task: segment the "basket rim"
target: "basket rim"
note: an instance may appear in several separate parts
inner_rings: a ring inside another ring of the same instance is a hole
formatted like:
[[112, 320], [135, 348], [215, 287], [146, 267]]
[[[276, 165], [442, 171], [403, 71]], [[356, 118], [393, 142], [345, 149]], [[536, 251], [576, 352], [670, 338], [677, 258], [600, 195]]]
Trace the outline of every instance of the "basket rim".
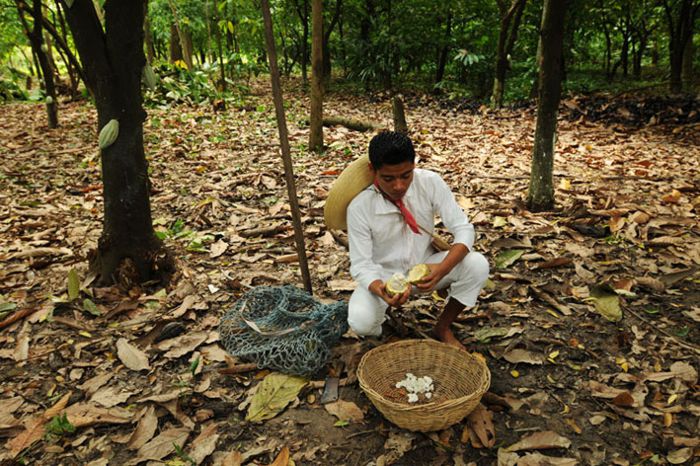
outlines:
[[[384, 344], [371, 349], [364, 354], [357, 368], [356, 372], [360, 387], [368, 396], [397, 411], [409, 412], [416, 411], [421, 411], [427, 408], [436, 409], [442, 409], [449, 408], [463, 404], [476, 398], [480, 399], [490, 386], [491, 376], [490, 370], [484, 360], [470, 353], [439, 341], [431, 339], [406, 339]], [[471, 394], [449, 400], [438, 402], [430, 401], [432, 402], [413, 405], [407, 405], [390, 400], [386, 398], [378, 392], [365, 384], [363, 380], [363, 372], [369, 355], [378, 348], [385, 350], [389, 349], [394, 346], [404, 346], [427, 345], [457, 351], [464, 353], [479, 365], [482, 369], [485, 376], [476, 390]]]

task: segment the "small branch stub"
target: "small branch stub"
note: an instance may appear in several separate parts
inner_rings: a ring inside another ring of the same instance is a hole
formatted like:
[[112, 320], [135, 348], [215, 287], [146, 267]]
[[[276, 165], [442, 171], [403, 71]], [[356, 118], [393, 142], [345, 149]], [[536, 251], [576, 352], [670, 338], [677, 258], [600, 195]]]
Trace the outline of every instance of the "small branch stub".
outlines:
[[98, 140], [99, 148], [103, 150], [112, 145], [117, 138], [119, 133], [119, 123], [117, 119], [112, 119], [102, 128], [99, 134]]

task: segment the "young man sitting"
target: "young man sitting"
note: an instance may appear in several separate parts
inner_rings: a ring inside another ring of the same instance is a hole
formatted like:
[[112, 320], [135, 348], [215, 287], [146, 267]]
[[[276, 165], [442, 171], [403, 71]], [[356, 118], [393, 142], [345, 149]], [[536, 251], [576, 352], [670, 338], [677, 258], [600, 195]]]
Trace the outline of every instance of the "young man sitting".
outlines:
[[[380, 336], [387, 308], [400, 306], [406, 302], [412, 293], [448, 289], [448, 299], [434, 329], [434, 335], [442, 341], [464, 349], [463, 345], [452, 333], [450, 325], [465, 308], [474, 306], [478, 296], [488, 277], [489, 265], [484, 256], [472, 250], [475, 237], [474, 230], [446, 183], [437, 173], [415, 167], [415, 152], [411, 139], [400, 133], [387, 131], [377, 134], [369, 143], [369, 169], [374, 182], [354, 197], [347, 209], [347, 225], [352, 276], [359, 285], [350, 298], [348, 321], [351, 328], [359, 335]], [[402, 293], [393, 294], [387, 291], [386, 282], [395, 272], [405, 273], [414, 266], [423, 263], [429, 266], [429, 274]], [[455, 239], [448, 251], [436, 252], [431, 244], [435, 214], [439, 216]]]

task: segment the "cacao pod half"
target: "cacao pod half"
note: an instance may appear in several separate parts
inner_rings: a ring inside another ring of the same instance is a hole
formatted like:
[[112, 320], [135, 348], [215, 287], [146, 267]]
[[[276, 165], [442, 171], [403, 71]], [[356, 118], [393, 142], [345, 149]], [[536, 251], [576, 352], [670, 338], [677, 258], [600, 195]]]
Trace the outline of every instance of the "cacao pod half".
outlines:
[[410, 285], [403, 274], [399, 273], [394, 273], [390, 278], [385, 284], [385, 290], [391, 295], [401, 294], [405, 292]]
[[117, 119], [112, 119], [102, 128], [99, 134], [98, 141], [99, 148], [103, 150], [112, 145], [117, 138], [119, 133], [119, 123]]
[[146, 63], [143, 68], [142, 73], [142, 80], [145, 85], [151, 90], [155, 89], [158, 80], [157, 76], [150, 65], [150, 64]]
[[408, 273], [407, 279], [409, 283], [417, 283], [421, 281], [430, 274], [430, 269], [427, 264], [418, 264], [413, 267]]

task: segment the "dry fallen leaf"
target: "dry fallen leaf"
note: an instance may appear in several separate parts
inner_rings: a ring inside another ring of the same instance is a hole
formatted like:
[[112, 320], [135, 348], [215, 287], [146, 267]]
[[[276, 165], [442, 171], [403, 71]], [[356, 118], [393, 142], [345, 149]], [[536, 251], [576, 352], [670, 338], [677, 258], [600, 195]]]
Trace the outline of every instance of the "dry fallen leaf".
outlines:
[[116, 344], [118, 357], [126, 367], [134, 371], [138, 371], [151, 368], [148, 360], [148, 356], [142, 351], [130, 343], [124, 338], [120, 338]]
[[135, 429], [128, 440], [127, 447], [132, 450], [137, 450], [153, 438], [158, 426], [158, 418], [156, 415], [154, 406], [148, 406], [145, 412], [139, 421]]
[[55, 404], [43, 413], [31, 419], [26, 425], [26, 429], [14, 438], [7, 442], [6, 447], [10, 454], [11, 458], [15, 458], [19, 453], [30, 446], [35, 442], [43, 437], [45, 431], [44, 427], [53, 417], [59, 415], [65, 408], [73, 392], [68, 392]]
[[158, 461], [175, 451], [175, 444], [183, 448], [191, 430], [183, 426], [178, 428], [172, 428], [164, 431], [141, 447], [138, 451], [137, 461], [141, 462], [149, 460]]
[[217, 442], [220, 436], [217, 432], [219, 425], [218, 423], [211, 423], [202, 429], [201, 433], [193, 441], [190, 448], [189, 455], [197, 466], [200, 464], [210, 455], [215, 451]]
[[519, 441], [504, 450], [511, 452], [523, 450], [540, 449], [563, 448], [569, 448], [571, 442], [568, 438], [564, 437], [553, 431], [544, 431], [525, 436]]
[[495, 445], [496, 439], [496, 434], [492, 419], [493, 415], [491, 411], [486, 408], [480, 403], [468, 416], [466, 422], [465, 429], [468, 428], [472, 447], [477, 448], [491, 448]]
[[364, 414], [360, 408], [353, 402], [338, 400], [337, 401], [325, 404], [324, 406], [327, 411], [342, 421], [347, 421], [355, 423], [363, 421]]

